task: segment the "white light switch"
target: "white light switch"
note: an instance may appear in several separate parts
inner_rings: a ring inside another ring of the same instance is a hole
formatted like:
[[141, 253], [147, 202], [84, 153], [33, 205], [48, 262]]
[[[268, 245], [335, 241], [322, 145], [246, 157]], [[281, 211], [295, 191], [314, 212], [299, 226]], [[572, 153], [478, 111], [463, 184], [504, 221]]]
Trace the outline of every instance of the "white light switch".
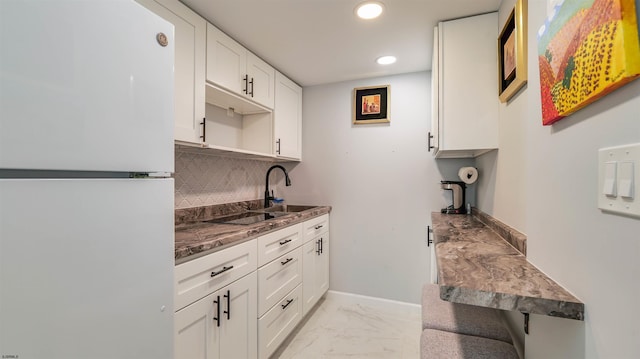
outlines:
[[616, 176], [617, 178], [617, 162], [611, 161], [604, 164], [605, 169], [604, 172], [604, 179], [603, 194], [612, 197], [616, 197], [617, 183]]
[[640, 184], [640, 143], [628, 145], [605, 148], [599, 150], [598, 159], [598, 207], [606, 212], [625, 215], [640, 218], [640, 201], [635, 194], [635, 190]]
[[619, 182], [620, 192], [620, 196], [627, 199], [634, 199], [634, 162], [630, 161], [620, 162], [620, 175]]

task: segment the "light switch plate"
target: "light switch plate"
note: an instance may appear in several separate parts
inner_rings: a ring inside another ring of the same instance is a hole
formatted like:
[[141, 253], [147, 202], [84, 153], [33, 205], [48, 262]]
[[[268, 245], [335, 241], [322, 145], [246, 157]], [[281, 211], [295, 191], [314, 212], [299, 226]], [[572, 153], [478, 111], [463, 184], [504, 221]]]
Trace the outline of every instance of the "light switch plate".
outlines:
[[636, 194], [638, 186], [640, 185], [640, 143], [628, 145], [605, 148], [600, 149], [598, 155], [598, 207], [603, 211], [640, 218], [640, 200]]

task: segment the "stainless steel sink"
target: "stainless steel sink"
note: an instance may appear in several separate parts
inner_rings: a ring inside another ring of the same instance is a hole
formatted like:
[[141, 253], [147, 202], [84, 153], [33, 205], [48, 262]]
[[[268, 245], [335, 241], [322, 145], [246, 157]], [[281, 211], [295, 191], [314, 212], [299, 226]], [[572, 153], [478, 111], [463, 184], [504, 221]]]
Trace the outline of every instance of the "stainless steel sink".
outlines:
[[286, 204], [282, 205], [276, 205], [260, 211], [262, 212], [266, 212], [270, 213], [274, 212], [283, 213], [293, 213], [300, 212], [316, 208], [319, 206], [305, 205], [293, 205]]
[[257, 223], [271, 219], [286, 215], [287, 213], [283, 212], [279, 212], [271, 211], [268, 212], [264, 211], [253, 211], [251, 212], [246, 212], [227, 216], [205, 221], [209, 223], [234, 224], [243, 225], [248, 225]]

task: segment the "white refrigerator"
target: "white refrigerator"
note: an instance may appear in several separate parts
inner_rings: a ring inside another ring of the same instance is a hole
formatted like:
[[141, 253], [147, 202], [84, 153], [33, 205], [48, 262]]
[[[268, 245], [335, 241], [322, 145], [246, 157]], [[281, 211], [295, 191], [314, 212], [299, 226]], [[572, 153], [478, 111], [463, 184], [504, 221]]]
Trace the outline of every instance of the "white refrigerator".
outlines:
[[131, 0], [0, 0], [0, 358], [83, 358], [172, 358], [173, 352], [174, 185], [173, 180], [173, 26]]

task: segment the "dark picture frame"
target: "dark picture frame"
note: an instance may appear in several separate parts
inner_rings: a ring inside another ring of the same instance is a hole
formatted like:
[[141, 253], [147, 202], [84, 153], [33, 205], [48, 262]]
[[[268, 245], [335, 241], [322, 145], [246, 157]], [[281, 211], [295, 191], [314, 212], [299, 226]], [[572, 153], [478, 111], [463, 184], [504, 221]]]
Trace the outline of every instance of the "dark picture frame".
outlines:
[[514, 96], [527, 82], [527, 6], [527, 0], [517, 0], [516, 4], [509, 16], [501, 31], [497, 41], [498, 61], [498, 91], [500, 102], [506, 102]]
[[390, 123], [389, 111], [390, 109], [390, 85], [384, 85], [382, 86], [377, 86], [354, 88], [353, 95], [353, 124]]

